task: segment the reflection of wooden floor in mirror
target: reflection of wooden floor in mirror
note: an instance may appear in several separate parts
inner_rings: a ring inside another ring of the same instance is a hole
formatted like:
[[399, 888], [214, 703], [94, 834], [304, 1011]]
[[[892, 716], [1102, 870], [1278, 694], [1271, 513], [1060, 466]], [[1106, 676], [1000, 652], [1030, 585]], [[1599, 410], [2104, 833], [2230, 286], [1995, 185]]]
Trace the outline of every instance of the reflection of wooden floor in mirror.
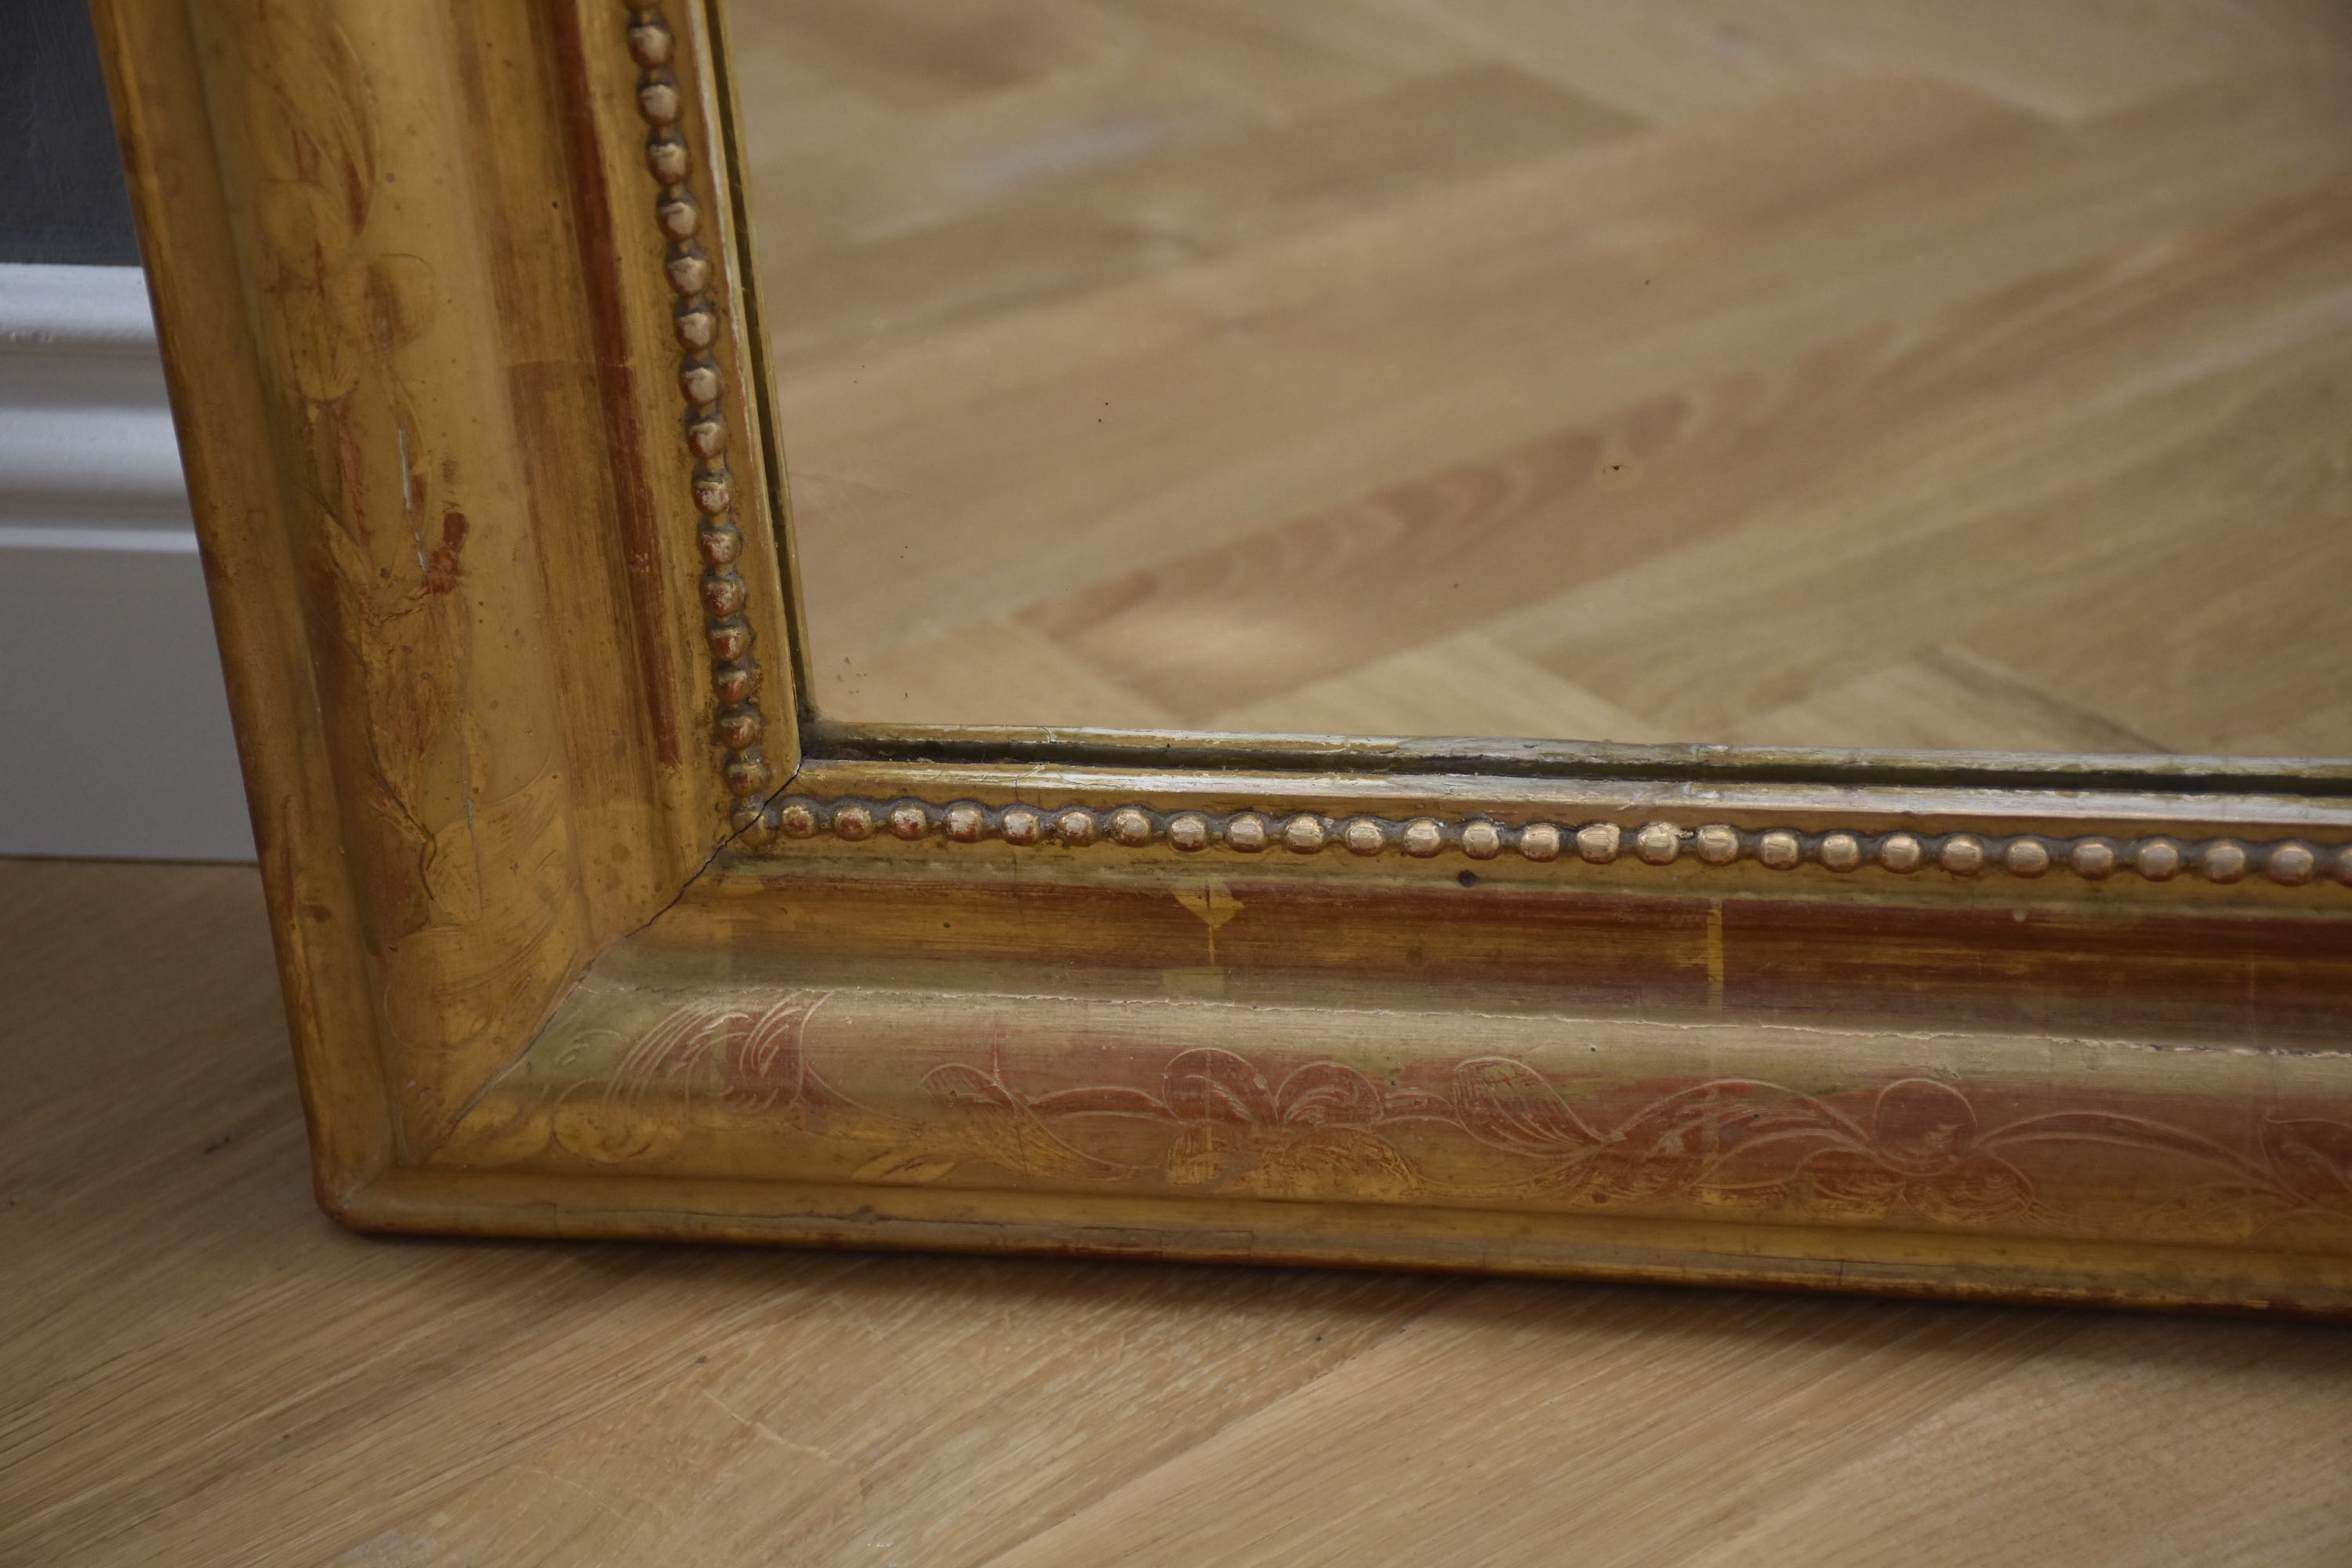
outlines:
[[823, 710], [847, 718], [1849, 744], [2352, 753], [2352, 13], [2335, 0], [2157, 0], [2156, 4], [1791, 0], [1347, 0], [1276, 6], [1236, 0], [735, 0], [733, 25]]

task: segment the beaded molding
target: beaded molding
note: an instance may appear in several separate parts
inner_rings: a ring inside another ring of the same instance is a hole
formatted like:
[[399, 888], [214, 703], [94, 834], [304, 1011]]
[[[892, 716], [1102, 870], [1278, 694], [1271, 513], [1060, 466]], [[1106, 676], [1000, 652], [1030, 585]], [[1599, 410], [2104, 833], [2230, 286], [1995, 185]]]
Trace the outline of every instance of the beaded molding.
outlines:
[[736, 568], [743, 546], [726, 458], [729, 432], [723, 403], [727, 382], [713, 351], [720, 330], [716, 269], [699, 242], [701, 210], [687, 182], [693, 165], [688, 145], [677, 128], [684, 102], [673, 70], [674, 39], [658, 4], [630, 5], [626, 43], [640, 70], [635, 98], [646, 127], [646, 163], [658, 188], [653, 214], [666, 242], [665, 272], [674, 296], [673, 324], [680, 350], [677, 378], [688, 408], [683, 433], [692, 458], [691, 497], [700, 520], [698, 541], [704, 567], [699, 583], [714, 694], [712, 737], [725, 753], [721, 773], [732, 798], [731, 826], [755, 847], [769, 840], [775, 817], [762, 807], [774, 773], [763, 752], [764, 718], [756, 700], [761, 679], [746, 610], [748, 587]]
[[1720, 823], [1690, 826], [1657, 820], [1629, 830], [1613, 822], [1505, 824], [1481, 816], [1456, 821], [1357, 815], [1342, 818], [1314, 813], [1160, 811], [1134, 804], [1108, 808], [1015, 805], [785, 797], [768, 807], [772, 832], [790, 839], [924, 841], [936, 836], [959, 845], [994, 840], [1016, 847], [1167, 846], [1186, 854], [1216, 848], [1252, 855], [1277, 848], [1305, 856], [1337, 849], [1368, 858], [1393, 852], [1423, 860], [1454, 852], [1477, 862], [1511, 855], [1539, 863], [1572, 858], [1595, 865], [1630, 859], [1650, 867], [1666, 867], [1686, 858], [1717, 868], [1748, 859], [1776, 871], [1812, 865], [1843, 874], [1869, 866], [1903, 875], [1931, 867], [1960, 878], [1993, 872], [2031, 879], [2058, 869], [2094, 882], [2126, 871], [2158, 883], [2191, 871], [2211, 883], [2233, 883], [2257, 874], [2283, 886], [2305, 886], [2326, 878], [2352, 887], [2352, 844], [2321, 847], [2295, 838], [2254, 844], [2226, 837], [2194, 841], [2161, 835], [2131, 838], [1986, 834], [1746, 829]]
[[1811, 864], [1844, 873], [1870, 865], [1903, 875], [1931, 866], [1962, 878], [1994, 871], [2032, 879], [2056, 868], [2095, 881], [2126, 870], [2158, 883], [2192, 869], [2212, 883], [2235, 883], [2256, 872], [2283, 886], [2305, 886], [2326, 877], [2352, 887], [2352, 844], [2318, 847], [2295, 838], [2254, 845], [2226, 837], [2190, 842], [2165, 835], [2142, 837], [1821, 832], [1654, 821], [1629, 831], [1613, 823], [1508, 825], [1483, 817], [1449, 821], [1316, 814], [1162, 812], [1141, 806], [990, 807], [975, 802], [764, 800], [774, 776], [761, 746], [764, 731], [744, 581], [736, 570], [744, 538], [734, 517], [722, 372], [713, 352], [720, 330], [715, 269], [698, 240], [701, 211], [688, 184], [692, 155], [677, 126], [684, 102], [671, 66], [675, 42], [659, 3], [628, 5], [627, 47], [639, 68], [637, 96], [670, 289], [689, 453], [703, 573], [699, 583], [717, 707], [712, 719], [739, 842], [756, 849], [782, 837], [920, 841], [937, 834], [962, 845], [992, 838], [1015, 847], [1111, 845], [1258, 853], [1276, 846], [1304, 856], [1336, 847], [1369, 858], [1394, 850], [1424, 860], [1453, 851], [1479, 861], [1511, 854], [1543, 863], [1567, 857], [1606, 865], [1623, 856], [1659, 868], [1688, 857], [1713, 868], [1749, 859], [1779, 871]]

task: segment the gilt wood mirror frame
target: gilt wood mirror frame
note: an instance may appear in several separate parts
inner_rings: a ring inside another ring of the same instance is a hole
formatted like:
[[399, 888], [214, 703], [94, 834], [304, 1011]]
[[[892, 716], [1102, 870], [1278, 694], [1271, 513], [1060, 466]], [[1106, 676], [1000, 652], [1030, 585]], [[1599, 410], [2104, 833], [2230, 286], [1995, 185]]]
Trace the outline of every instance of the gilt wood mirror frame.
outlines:
[[855, 726], [806, 710], [782, 458], [769, 403], [719, 19], [703, 0], [462, 5], [100, 0], [98, 7], [233, 698], [325, 1208], [362, 1229], [750, 1241], [1402, 1267], [2323, 1314], [2352, 1308], [2352, 767], [2307, 763]]

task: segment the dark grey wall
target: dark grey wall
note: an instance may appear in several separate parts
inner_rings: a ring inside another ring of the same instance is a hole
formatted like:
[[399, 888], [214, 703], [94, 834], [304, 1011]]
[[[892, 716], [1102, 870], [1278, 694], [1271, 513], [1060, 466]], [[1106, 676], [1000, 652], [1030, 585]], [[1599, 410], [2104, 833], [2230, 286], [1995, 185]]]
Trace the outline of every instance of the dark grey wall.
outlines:
[[11, 43], [0, 55], [0, 263], [138, 264], [140, 258], [86, 0], [0, 0], [0, 23]]

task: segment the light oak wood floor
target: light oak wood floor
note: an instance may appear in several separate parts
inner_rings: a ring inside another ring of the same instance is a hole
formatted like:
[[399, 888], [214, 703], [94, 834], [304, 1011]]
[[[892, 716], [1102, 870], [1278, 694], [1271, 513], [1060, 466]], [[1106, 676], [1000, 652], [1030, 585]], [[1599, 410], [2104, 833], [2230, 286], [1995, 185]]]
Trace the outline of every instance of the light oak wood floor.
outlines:
[[2323, 1327], [1372, 1275], [604, 1246], [395, 1242], [342, 1234], [311, 1207], [289, 1061], [254, 869], [0, 862], [0, 1563], [26, 1565], [420, 1564], [2340, 1564], [2352, 1560], [2352, 1333]]
[[820, 708], [847, 719], [2038, 750], [2352, 755], [2352, 10], [2336, 0], [733, 0], [751, 180], [800, 528]]

